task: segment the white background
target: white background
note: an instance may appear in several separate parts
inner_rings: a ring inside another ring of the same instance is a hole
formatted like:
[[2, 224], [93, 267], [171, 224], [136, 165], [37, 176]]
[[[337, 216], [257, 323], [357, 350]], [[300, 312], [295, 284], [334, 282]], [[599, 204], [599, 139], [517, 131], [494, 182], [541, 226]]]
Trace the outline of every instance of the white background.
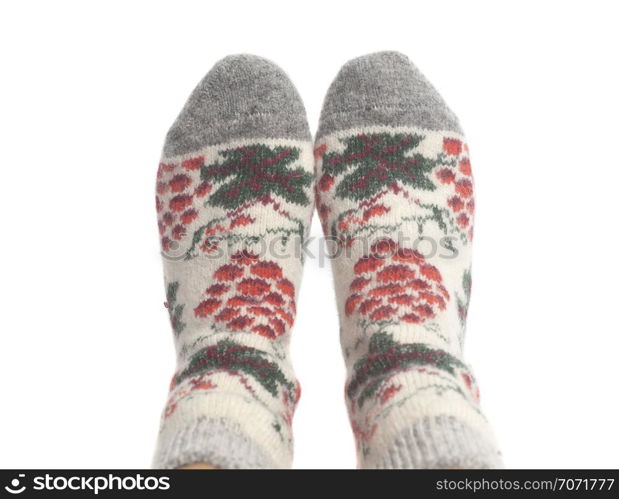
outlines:
[[[154, 177], [165, 134], [194, 86], [220, 57], [245, 51], [272, 59], [288, 72], [304, 99], [313, 132], [328, 85], [346, 59], [391, 48], [406, 53], [436, 86], [463, 123], [470, 144], [477, 190], [473, 285], [465, 354], [480, 382], [483, 409], [494, 426], [508, 467], [618, 467], [617, 355], [619, 351], [617, 233], [619, 169], [618, 14], [612, 2], [381, 1], [137, 2], [96, 2], [3, 2], [0, 8], [1, 273], [0, 372], [0, 467], [148, 467], [174, 363], [173, 342], [166, 312], [154, 206]], [[343, 398], [344, 374], [330, 271], [309, 259], [305, 270], [292, 346], [293, 361], [304, 390], [295, 420], [296, 468], [351, 468], [356, 461]], [[320, 234], [316, 216], [312, 233]]]

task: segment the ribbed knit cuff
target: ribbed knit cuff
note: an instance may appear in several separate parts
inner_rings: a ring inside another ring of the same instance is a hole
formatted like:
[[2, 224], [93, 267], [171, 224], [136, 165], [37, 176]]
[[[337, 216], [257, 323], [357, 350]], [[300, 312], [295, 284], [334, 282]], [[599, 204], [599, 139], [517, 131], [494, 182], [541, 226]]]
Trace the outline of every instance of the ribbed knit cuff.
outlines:
[[361, 458], [360, 467], [365, 468], [397, 469], [408, 468], [416, 469], [449, 468], [477, 468], [490, 469], [503, 467], [502, 459], [490, 430], [486, 433], [474, 429], [452, 416], [437, 416], [424, 418], [414, 423], [399, 434], [388, 448], [375, 459], [365, 461]]
[[182, 429], [167, 431], [165, 430], [160, 434], [152, 464], [153, 468], [171, 469], [194, 463], [207, 463], [217, 468], [232, 469], [248, 469], [255, 468], [264, 469], [279, 468], [274, 462], [259, 446], [243, 433], [239, 424], [223, 418], [202, 418], [186, 424]]

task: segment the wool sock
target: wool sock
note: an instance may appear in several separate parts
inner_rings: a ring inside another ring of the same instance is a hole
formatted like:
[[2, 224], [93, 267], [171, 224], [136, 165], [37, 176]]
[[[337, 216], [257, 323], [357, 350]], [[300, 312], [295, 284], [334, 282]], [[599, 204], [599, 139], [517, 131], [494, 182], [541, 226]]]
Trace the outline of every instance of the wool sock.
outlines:
[[154, 468], [173, 468], [202, 461], [219, 468], [286, 468], [292, 464], [292, 417], [301, 392], [289, 358], [289, 342], [302, 268], [300, 246], [308, 234], [313, 208], [314, 165], [311, 139], [304, 108], [297, 92], [283, 71], [267, 60], [249, 55], [236, 55], [220, 60], [197, 86], [167, 134], [158, 171], [156, 201], [165, 281], [166, 299], [176, 350], [176, 368], [161, 419], [157, 444], [152, 463]]
[[346, 400], [358, 451], [359, 468], [396, 468], [501, 467], [501, 458], [492, 431], [479, 406], [478, 390], [474, 375], [462, 357], [465, 323], [470, 293], [474, 202], [469, 150], [458, 121], [437, 92], [404, 54], [384, 52], [357, 58], [345, 64], [330, 87], [323, 106], [314, 151], [317, 164], [316, 202], [325, 235], [335, 242], [332, 262], [341, 326], [341, 344], [347, 367]]

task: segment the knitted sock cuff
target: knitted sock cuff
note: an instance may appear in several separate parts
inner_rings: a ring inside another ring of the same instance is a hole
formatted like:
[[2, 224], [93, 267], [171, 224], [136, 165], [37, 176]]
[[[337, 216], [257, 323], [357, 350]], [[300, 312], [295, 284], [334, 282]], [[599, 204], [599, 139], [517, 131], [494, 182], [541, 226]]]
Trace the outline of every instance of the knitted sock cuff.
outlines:
[[163, 469], [172, 469], [183, 465], [202, 462], [223, 469], [280, 468], [259, 446], [243, 433], [239, 424], [225, 418], [209, 418], [205, 417], [194, 420], [177, 429], [173, 429], [161, 435], [157, 447], [152, 463], [152, 468]]
[[[203, 461], [213, 466], [226, 469], [265, 468], [290, 468], [293, 456], [292, 417], [301, 391], [297, 382], [278, 388], [280, 397], [275, 397], [267, 388], [274, 389], [273, 380], [265, 387], [251, 374], [234, 374], [226, 370], [217, 370], [202, 374], [184, 380], [172, 390], [161, 418], [158, 442], [151, 465], [156, 468], [173, 468]], [[270, 363], [262, 357], [254, 357], [255, 350], [240, 349], [238, 345], [222, 352], [220, 359], [226, 359], [231, 366], [243, 362], [247, 365], [261, 365], [261, 373], [265, 375], [272, 374], [282, 377], [285, 370], [285, 379], [296, 379], [289, 365]], [[207, 347], [206, 353], [200, 359], [209, 358], [220, 364]], [[234, 364], [234, 352], [240, 355]]]
[[377, 460], [360, 462], [362, 468], [396, 469], [409, 468], [415, 469], [450, 468], [476, 468], [491, 469], [503, 467], [501, 454], [498, 450], [492, 434], [475, 429], [454, 417], [445, 416], [427, 417], [417, 421], [399, 434], [387, 449]]

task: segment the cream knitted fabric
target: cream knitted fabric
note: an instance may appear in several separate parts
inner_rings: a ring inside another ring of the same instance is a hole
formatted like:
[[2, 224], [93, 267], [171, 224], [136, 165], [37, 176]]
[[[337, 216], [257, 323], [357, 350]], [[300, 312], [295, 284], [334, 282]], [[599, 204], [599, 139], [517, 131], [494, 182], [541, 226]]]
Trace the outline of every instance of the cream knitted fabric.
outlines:
[[330, 88], [324, 104], [315, 146], [317, 166], [316, 200], [325, 235], [337, 242], [332, 262], [342, 330], [341, 343], [347, 366], [346, 398], [357, 445], [359, 467], [368, 468], [501, 467], [500, 455], [490, 426], [480, 410], [477, 385], [471, 369], [461, 358], [470, 289], [474, 202], [469, 150], [457, 120], [431, 85], [402, 53], [385, 52], [354, 59], [343, 67]]
[[176, 347], [177, 365], [163, 413], [152, 467], [170, 468], [202, 461], [221, 468], [284, 468], [292, 465], [292, 417], [301, 392], [289, 358], [288, 348], [302, 268], [300, 247], [308, 233], [313, 207], [313, 166], [312, 147], [302, 102], [286, 75], [273, 63], [254, 56], [230, 56], [217, 63], [195, 89], [167, 136], [157, 176], [157, 208], [168, 308]]

